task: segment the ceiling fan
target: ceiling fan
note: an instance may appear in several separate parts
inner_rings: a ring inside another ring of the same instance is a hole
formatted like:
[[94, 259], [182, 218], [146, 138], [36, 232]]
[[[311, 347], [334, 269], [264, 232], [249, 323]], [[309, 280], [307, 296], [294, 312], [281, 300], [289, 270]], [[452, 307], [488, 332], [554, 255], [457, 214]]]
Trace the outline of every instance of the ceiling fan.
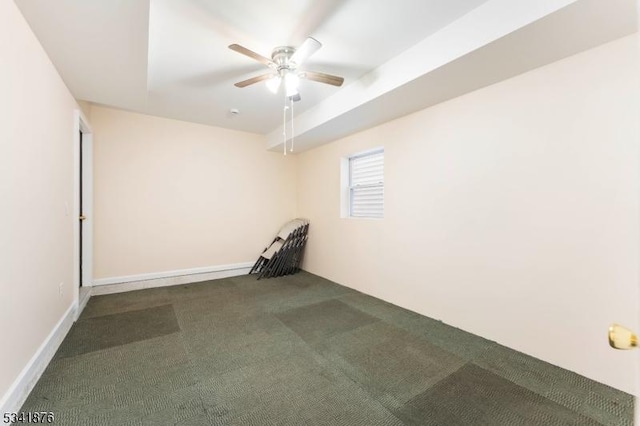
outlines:
[[273, 71], [246, 80], [235, 83], [236, 87], [242, 88], [266, 80], [266, 85], [272, 92], [277, 93], [283, 86], [285, 95], [295, 101], [301, 100], [298, 90], [300, 78], [340, 87], [344, 81], [343, 77], [318, 72], [314, 72], [300, 69], [301, 65], [312, 55], [321, 48], [322, 44], [312, 37], [308, 37], [298, 49], [288, 46], [280, 46], [273, 49], [270, 59], [240, 45], [231, 43], [228, 47], [232, 50], [247, 56], [269, 67]]

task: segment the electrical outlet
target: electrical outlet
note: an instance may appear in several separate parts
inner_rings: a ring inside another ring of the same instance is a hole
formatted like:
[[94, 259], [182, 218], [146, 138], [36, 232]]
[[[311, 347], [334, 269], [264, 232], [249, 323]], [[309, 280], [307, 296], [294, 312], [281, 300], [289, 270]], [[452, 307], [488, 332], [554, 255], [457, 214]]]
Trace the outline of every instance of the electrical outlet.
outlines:
[[62, 282], [60, 283], [59, 284], [59, 293], [60, 297], [62, 297], [64, 293], [63, 291], [64, 283]]

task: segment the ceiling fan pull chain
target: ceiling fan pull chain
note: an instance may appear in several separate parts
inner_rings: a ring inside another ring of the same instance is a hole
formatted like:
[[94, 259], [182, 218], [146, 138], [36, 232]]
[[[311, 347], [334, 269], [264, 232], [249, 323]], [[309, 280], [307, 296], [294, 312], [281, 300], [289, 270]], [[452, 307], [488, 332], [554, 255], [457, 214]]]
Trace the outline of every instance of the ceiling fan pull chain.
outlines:
[[295, 139], [294, 130], [294, 104], [293, 97], [290, 97], [291, 119], [291, 143], [290, 152], [293, 152], [294, 146], [294, 137]]
[[286, 98], [285, 96], [285, 101], [283, 109], [283, 152], [285, 156], [287, 155], [286, 148], [286, 115], [287, 107], [286, 102]]

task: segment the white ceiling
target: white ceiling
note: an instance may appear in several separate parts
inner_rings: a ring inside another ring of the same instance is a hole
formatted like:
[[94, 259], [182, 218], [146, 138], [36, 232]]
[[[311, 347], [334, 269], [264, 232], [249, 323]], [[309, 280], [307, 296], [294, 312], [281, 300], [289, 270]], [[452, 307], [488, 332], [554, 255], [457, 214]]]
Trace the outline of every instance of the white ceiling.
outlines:
[[[339, 88], [305, 80], [300, 86], [302, 101], [296, 104], [296, 145], [303, 149], [387, 120], [577, 52], [637, 31], [635, 0], [283, 0], [260, 1], [256, 0], [14, 0], [76, 99], [128, 110], [268, 135], [268, 147], [273, 148], [281, 144], [282, 97], [269, 93], [262, 82], [240, 90], [232, 83], [268, 72], [267, 67], [227, 48], [235, 42], [268, 57], [276, 45], [298, 45], [309, 35], [323, 43], [323, 48], [308, 60], [304, 68], [345, 76], [345, 85]], [[240, 115], [229, 114], [230, 108], [238, 108]]]
[[[345, 76], [347, 86], [364, 74], [478, 6], [487, 0], [321, 0], [272, 0], [268, 2], [257, 0], [15, 0], [72, 92], [78, 99], [140, 112], [265, 134], [274, 129], [281, 121], [282, 99], [268, 92], [263, 83], [242, 89], [234, 87], [232, 83], [269, 71], [263, 65], [228, 49], [228, 44], [239, 43], [269, 58], [273, 47], [284, 45], [298, 46], [309, 35], [324, 45], [306, 64], [308, 69]], [[303, 111], [340, 89], [314, 82], [303, 81], [301, 89], [302, 101], [296, 104], [296, 111]], [[242, 114], [234, 118], [227, 114], [231, 108], [238, 108]]]

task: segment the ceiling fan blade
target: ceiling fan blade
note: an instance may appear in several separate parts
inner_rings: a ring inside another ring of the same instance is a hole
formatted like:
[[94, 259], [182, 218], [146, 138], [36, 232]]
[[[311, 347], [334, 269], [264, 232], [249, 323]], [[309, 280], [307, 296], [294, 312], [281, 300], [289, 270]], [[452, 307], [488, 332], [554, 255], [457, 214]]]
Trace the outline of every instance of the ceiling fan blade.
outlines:
[[232, 44], [228, 46], [230, 49], [247, 56], [253, 59], [270, 67], [274, 67], [277, 65], [273, 61], [255, 52], [240, 45], [236, 44]]
[[338, 76], [317, 72], [305, 71], [299, 75], [303, 78], [314, 81], [332, 85], [340, 87], [344, 82], [344, 78]]
[[263, 81], [269, 79], [273, 77], [273, 74], [269, 73], [261, 75], [242, 81], [233, 84], [237, 87], [241, 88]]
[[294, 53], [290, 58], [290, 62], [298, 66], [302, 64], [312, 55], [319, 50], [323, 46], [320, 42], [315, 39], [311, 37], [307, 37], [307, 38], [302, 44]]

